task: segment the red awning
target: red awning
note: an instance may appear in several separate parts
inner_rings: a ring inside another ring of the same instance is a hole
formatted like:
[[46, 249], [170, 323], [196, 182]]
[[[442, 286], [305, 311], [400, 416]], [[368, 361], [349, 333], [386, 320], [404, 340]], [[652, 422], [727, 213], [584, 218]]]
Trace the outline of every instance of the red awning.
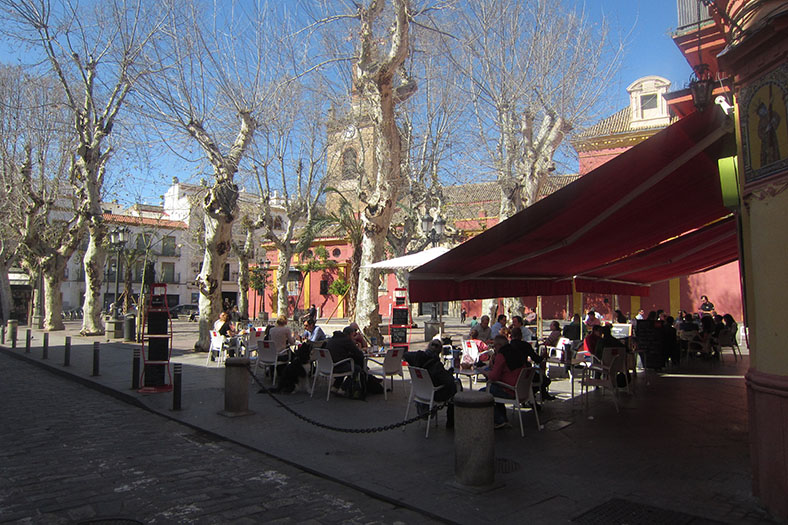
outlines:
[[413, 302], [541, 295], [571, 294], [573, 278], [577, 291], [647, 295], [650, 283], [710, 268], [735, 260], [738, 256], [735, 221], [723, 205], [716, 159], [732, 144], [723, 112], [709, 111], [690, 115], [567, 186], [410, 273], [410, 297]]

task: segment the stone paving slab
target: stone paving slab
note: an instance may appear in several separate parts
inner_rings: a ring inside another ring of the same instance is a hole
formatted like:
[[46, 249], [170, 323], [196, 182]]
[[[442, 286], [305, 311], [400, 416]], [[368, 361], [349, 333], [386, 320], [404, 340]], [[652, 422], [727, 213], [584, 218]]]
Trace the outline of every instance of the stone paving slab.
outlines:
[[[228, 419], [217, 414], [223, 407], [223, 368], [205, 366], [205, 354], [190, 353], [194, 340], [193, 327], [176, 325], [175, 360], [184, 364], [183, 411], [172, 412], [170, 394], [139, 394], [130, 390], [132, 344], [102, 343], [100, 377], [90, 377], [91, 338], [74, 338], [73, 366], [66, 372], [164, 415], [276, 457], [304, 469], [341, 482], [354, 489], [458, 523], [484, 522], [521, 523], [524, 513], [551, 523], [565, 522], [616, 497], [725, 523], [767, 523], [768, 517], [750, 494], [749, 454], [747, 437], [746, 398], [743, 377], [748, 362], [717, 364], [698, 362], [673, 374], [639, 373], [634, 383], [634, 395], [620, 394], [621, 413], [616, 413], [609, 393], [591, 392], [587, 409], [583, 398], [570, 399], [568, 380], [554, 381], [552, 389], [561, 399], [545, 403], [540, 417], [547, 428], [538, 432], [532, 414], [525, 415], [526, 437], [521, 439], [517, 427], [496, 432], [496, 457], [511, 465], [495, 477], [503, 487], [478, 497], [453, 488], [453, 432], [443, 428], [443, 422], [424, 439], [424, 422], [400, 430], [366, 434], [348, 434], [326, 431], [295, 418], [266, 395], [251, 390], [249, 404], [254, 416]], [[324, 382], [312, 399], [305, 391], [279, 397], [285, 404], [305, 416], [341, 427], [376, 427], [403, 419], [409, 383], [397, 380], [387, 402], [380, 395], [361, 402], [335, 397], [326, 402]], [[27, 357], [41, 364], [40, 350], [34, 348]], [[62, 365], [51, 359], [46, 364], [63, 371]], [[559, 430], [550, 430], [552, 421], [560, 422]], [[52, 333], [53, 346], [63, 336]]]

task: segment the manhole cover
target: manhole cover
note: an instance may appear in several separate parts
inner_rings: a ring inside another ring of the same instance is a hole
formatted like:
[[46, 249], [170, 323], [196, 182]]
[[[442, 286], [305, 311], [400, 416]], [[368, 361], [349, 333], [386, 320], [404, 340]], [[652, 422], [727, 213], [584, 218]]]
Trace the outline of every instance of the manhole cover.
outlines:
[[701, 518], [684, 513], [637, 503], [622, 499], [614, 498], [572, 519], [571, 522], [587, 525], [660, 525], [664, 524], [681, 525], [706, 525], [719, 524], [723, 522]]
[[495, 469], [496, 473], [503, 474], [511, 473], [520, 470], [520, 464], [515, 461], [503, 458], [495, 458]]

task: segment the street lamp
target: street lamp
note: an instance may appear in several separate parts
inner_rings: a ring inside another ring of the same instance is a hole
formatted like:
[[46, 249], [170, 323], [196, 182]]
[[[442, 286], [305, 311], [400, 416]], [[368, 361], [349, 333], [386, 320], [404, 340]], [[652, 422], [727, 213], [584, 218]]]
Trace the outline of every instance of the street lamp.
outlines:
[[265, 300], [264, 296], [265, 290], [265, 284], [267, 280], [267, 274], [269, 269], [271, 265], [271, 261], [266, 258], [265, 252], [262, 257], [258, 262], [258, 266], [262, 271], [262, 289], [258, 289], [257, 292], [259, 296], [258, 300], [260, 304], [260, 313], [263, 314], [265, 313]]
[[[422, 231], [424, 231], [427, 239], [435, 248], [444, 234], [446, 221], [439, 215], [434, 221], [430, 214], [426, 213], [421, 220]], [[437, 315], [438, 303], [434, 302], [432, 304], [431, 321], [437, 321]]]
[[120, 259], [121, 252], [123, 251], [128, 240], [129, 232], [128, 228], [124, 227], [114, 229], [110, 233], [110, 243], [116, 252], [115, 277], [114, 309], [113, 318], [118, 319], [120, 311], [119, 300], [119, 281]]

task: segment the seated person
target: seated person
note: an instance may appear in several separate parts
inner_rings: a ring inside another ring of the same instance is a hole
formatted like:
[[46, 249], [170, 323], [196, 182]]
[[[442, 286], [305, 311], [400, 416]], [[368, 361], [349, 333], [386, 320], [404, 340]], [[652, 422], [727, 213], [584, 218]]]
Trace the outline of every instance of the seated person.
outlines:
[[[434, 399], [437, 403], [449, 400], [454, 396], [457, 390], [457, 385], [451, 372], [445, 369], [442, 363], [442, 341], [438, 339], [432, 339], [425, 351], [406, 352], [402, 359], [407, 362], [409, 366], [413, 366], [426, 369], [431, 379], [434, 386], [444, 386], [434, 394]], [[453, 404], [450, 403], [447, 408], [447, 428], [453, 428], [454, 420]], [[424, 415], [429, 408], [425, 405], [417, 403], [417, 410], [419, 415]]]
[[560, 338], [562, 337], [561, 327], [558, 321], [552, 321], [550, 325], [550, 334], [542, 340], [542, 344], [546, 346], [552, 347], [556, 347]]
[[491, 333], [491, 328], [489, 325], [489, 316], [485, 315], [480, 318], [479, 324], [474, 327], [478, 332], [479, 338], [484, 341], [487, 342], [492, 340]]
[[469, 341], [471, 341], [475, 343], [479, 353], [478, 358], [479, 361], [488, 361], [490, 358], [490, 354], [488, 345], [483, 341], [479, 339], [478, 330], [474, 329], [471, 329], [469, 337]]
[[498, 315], [496, 323], [491, 326], [490, 338], [494, 339], [498, 335], [499, 335], [502, 329], [506, 326], [507, 316], [503, 314]]
[[291, 330], [287, 325], [287, 317], [283, 316], [279, 316], [276, 321], [276, 324], [268, 332], [267, 339], [273, 343], [275, 349], [279, 352], [294, 344], [295, 340]]
[[574, 314], [570, 323], [564, 326], [562, 333], [563, 337], [575, 341], [581, 339], [581, 319], [579, 314]]
[[525, 325], [522, 316], [513, 316], [512, 320], [512, 324], [510, 328], [508, 336], [511, 338], [511, 331], [515, 328], [521, 328], [521, 336], [522, 340], [527, 341], [533, 340], [533, 332]]
[[[509, 345], [525, 355], [534, 365], [539, 365], [545, 358], [537, 354], [534, 350], [530, 343], [522, 340], [522, 329], [516, 327], [511, 330], [511, 338]], [[551, 381], [541, 369], [538, 369], [536, 373], [541, 381], [541, 395], [543, 400], [551, 400], [556, 398], [547, 391]], [[539, 382], [535, 375], [534, 383]]]
[[612, 336], [612, 324], [605, 324], [601, 329], [602, 336], [597, 342], [595, 348], [594, 355], [601, 357], [604, 348], [612, 347], [613, 348], [626, 348], [622, 341]]
[[214, 331], [218, 332], [221, 335], [228, 338], [233, 336], [237, 333], [233, 325], [230, 321], [228, 313], [224, 311], [220, 313], [218, 320], [214, 324]]
[[214, 324], [214, 330], [224, 337], [230, 340], [230, 343], [227, 348], [227, 353], [229, 357], [234, 357], [239, 343], [237, 340], [232, 339], [237, 333], [232, 322], [230, 322], [228, 313], [224, 311], [220, 313], [219, 318]]
[[[523, 349], [523, 345], [513, 345], [507, 341], [505, 337], [499, 335], [494, 338], [493, 344], [495, 351], [492, 369], [484, 373], [487, 378], [488, 382], [499, 381], [511, 385], [515, 385], [522, 369], [527, 363], [527, 357]], [[509, 426], [505, 406], [501, 403], [496, 403], [494, 409], [494, 425], [496, 429]], [[494, 396], [511, 399], [515, 398], [514, 390], [500, 385], [491, 383], [488, 387], [482, 388]]]
[[308, 319], [303, 323], [304, 331], [301, 336], [302, 341], [320, 342], [326, 340], [326, 335], [320, 327], [316, 325], [316, 321], [313, 319]]
[[597, 343], [603, 338], [602, 325], [594, 325], [591, 330], [585, 338], [583, 344], [583, 351], [588, 358], [593, 355], [596, 355]]
[[[335, 331], [332, 337], [325, 340], [325, 347], [330, 352], [332, 360], [335, 363], [348, 358], [352, 359], [355, 370], [364, 370], [365, 366], [365, 358], [362, 352], [352, 341], [351, 336], [353, 329], [348, 326], [341, 331]], [[344, 363], [334, 370], [340, 372], [350, 371], [351, 367], [350, 363]], [[341, 377], [335, 379], [334, 388], [340, 388], [345, 378]]]
[[726, 313], [723, 317], [723, 321], [726, 327], [734, 337], [737, 335], [738, 330], [738, 326], [731, 314]]
[[531, 309], [530, 307], [526, 306], [524, 308], [524, 320], [530, 325], [536, 323], [538, 317], [536, 312]]
[[586, 317], [584, 321], [586, 325], [590, 327], [600, 325], [602, 324], [602, 316], [598, 313], [592, 308], [588, 312]]
[[358, 348], [363, 352], [367, 353], [370, 349], [366, 339], [361, 331], [359, 326], [356, 322], [352, 322], [349, 326], [353, 331], [351, 335], [351, 338]]
[[629, 322], [626, 317], [620, 309], [616, 309], [614, 312], [614, 318], [616, 323], [621, 324], [625, 324]]

